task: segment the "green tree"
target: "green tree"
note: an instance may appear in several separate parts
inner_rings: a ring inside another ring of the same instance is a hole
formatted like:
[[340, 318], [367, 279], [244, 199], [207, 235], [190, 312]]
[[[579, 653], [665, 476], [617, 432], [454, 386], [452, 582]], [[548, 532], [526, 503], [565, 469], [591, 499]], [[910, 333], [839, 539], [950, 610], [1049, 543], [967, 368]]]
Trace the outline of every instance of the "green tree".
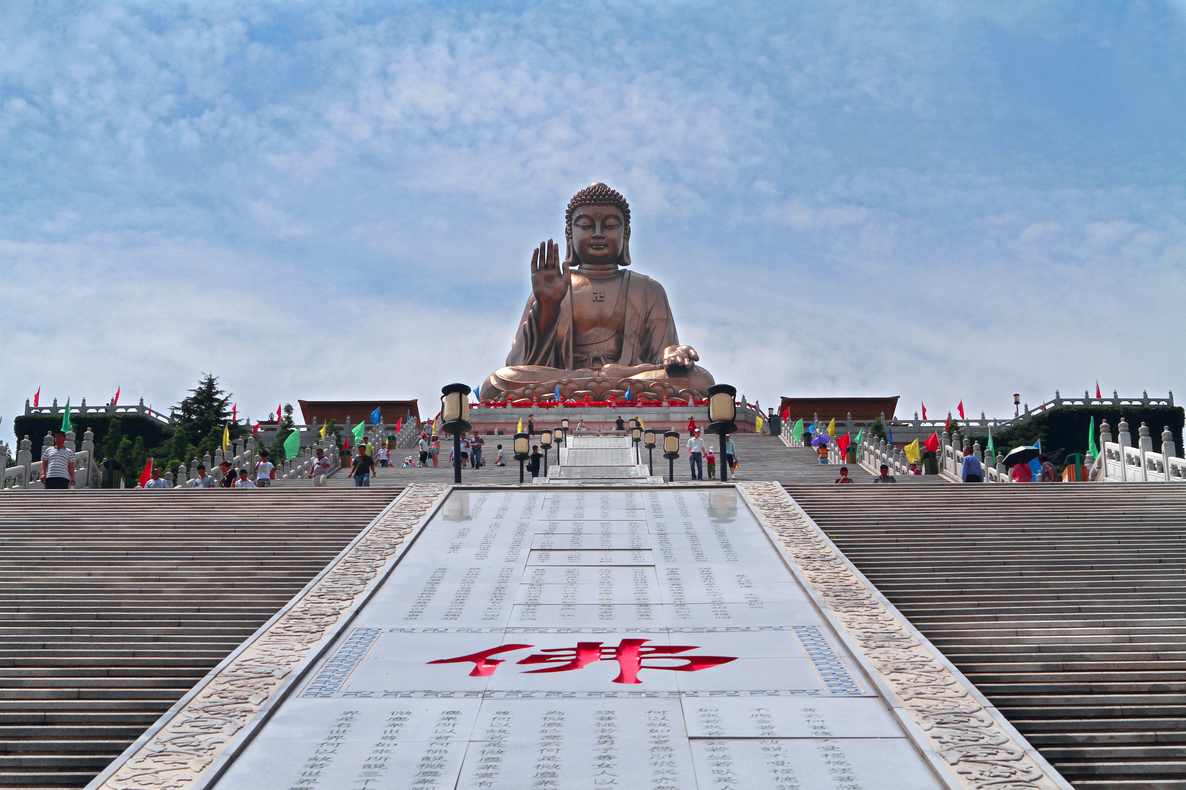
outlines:
[[115, 458], [124, 437], [122, 423], [119, 417], [112, 417], [108, 425], [107, 433], [100, 451], [100, 460], [103, 458]]
[[175, 430], [171, 439], [167, 446], [167, 464], [170, 469], [175, 469], [178, 464], [184, 464], [188, 466], [189, 462], [192, 457], [192, 447], [184, 430]]
[[877, 416], [870, 427], [870, 434], [875, 437], [885, 442], [888, 438], [884, 424], [880, 416]]
[[[190, 442], [194, 442], [209, 434], [212, 428], [217, 426], [221, 432], [222, 426], [230, 421], [230, 393], [226, 393], [218, 387], [218, 379], [210, 373], [206, 373], [189, 395], [176, 408], [179, 429], [184, 430]], [[241, 426], [231, 426], [232, 436], [240, 435]]]
[[277, 434], [269, 448], [269, 455], [272, 462], [278, 465], [286, 461], [287, 457], [284, 448], [284, 442], [295, 428], [294, 411], [291, 404], [285, 404], [283, 408], [283, 418], [278, 426]]
[[133, 479], [132, 472], [134, 459], [133, 446], [133, 442], [130, 437], [124, 436], [121, 441], [114, 457], [123, 467], [125, 479]]
[[957, 419], [953, 418], [950, 421], [946, 430], [951, 435], [960, 430], [960, 425]]
[[149, 454], [144, 442], [143, 437], [138, 436], [132, 446], [131, 461], [131, 465], [130, 469], [133, 480], [139, 477], [148, 460]]

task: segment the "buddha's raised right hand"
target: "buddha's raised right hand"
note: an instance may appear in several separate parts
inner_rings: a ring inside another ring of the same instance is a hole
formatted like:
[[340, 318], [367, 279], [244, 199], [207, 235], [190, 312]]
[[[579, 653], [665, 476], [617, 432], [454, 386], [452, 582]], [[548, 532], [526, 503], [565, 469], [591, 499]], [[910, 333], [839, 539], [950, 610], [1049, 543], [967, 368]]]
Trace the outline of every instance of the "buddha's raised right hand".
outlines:
[[542, 310], [550, 318], [554, 318], [559, 309], [561, 302], [571, 287], [571, 273], [566, 263], [562, 263], [557, 244], [550, 239], [539, 245], [538, 249], [534, 250], [531, 265], [531, 277], [533, 293]]

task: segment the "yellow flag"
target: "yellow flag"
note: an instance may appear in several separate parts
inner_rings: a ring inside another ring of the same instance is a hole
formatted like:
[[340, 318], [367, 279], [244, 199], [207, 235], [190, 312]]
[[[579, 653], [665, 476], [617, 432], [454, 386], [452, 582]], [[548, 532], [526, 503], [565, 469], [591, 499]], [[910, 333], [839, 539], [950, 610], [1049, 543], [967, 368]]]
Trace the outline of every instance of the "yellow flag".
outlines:
[[229, 426], [224, 425], [224, 430], [222, 442], [222, 448], [225, 452], [230, 442], [229, 430]]
[[518, 421], [517, 430], [516, 428], [516, 433], [522, 433], [523, 431], [523, 424], [522, 417], [520, 417]]
[[920, 448], [918, 439], [915, 439], [914, 441], [904, 447], [904, 451], [908, 459], [912, 463], [917, 463], [920, 458]]
[[760, 434], [762, 429], [763, 423], [763, 419], [760, 414], [756, 416], [756, 421], [755, 432]]
[[638, 418], [639, 425], [640, 429], [645, 429], [645, 425], [643, 420], [640, 418]]
[[327, 425], [327, 423], [322, 425], [319, 432], [320, 438], [323, 439], [325, 438], [325, 434]]
[[828, 436], [835, 439], [835, 419], [833, 418], [829, 423], [827, 431]]

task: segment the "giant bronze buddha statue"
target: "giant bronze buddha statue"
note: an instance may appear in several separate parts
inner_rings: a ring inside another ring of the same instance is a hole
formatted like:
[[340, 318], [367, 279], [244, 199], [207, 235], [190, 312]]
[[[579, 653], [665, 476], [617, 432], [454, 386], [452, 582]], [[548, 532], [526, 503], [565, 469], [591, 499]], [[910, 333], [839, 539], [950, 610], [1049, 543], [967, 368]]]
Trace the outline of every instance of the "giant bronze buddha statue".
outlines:
[[714, 378], [696, 363], [700, 358], [692, 347], [680, 344], [664, 288], [646, 276], [629, 271], [630, 208], [622, 195], [602, 183], [595, 183], [575, 194], [565, 211], [567, 250], [563, 261], [553, 240], [539, 244], [531, 260], [532, 290], [505, 366], [491, 374], [481, 386], [483, 400], [527, 399], [552, 395], [558, 387], [562, 398], [601, 400], [630, 393], [632, 399], [704, 398]]

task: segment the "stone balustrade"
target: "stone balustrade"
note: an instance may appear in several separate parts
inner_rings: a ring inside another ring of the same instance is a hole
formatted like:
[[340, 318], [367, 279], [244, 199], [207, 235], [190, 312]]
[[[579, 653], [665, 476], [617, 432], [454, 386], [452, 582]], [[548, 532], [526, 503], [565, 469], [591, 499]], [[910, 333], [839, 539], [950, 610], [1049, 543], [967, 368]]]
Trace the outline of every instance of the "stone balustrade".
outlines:
[[[0, 481], [0, 490], [42, 490], [43, 486], [40, 482], [41, 466], [42, 462], [33, 460], [32, 442], [26, 435], [19, 444], [15, 457], [15, 466], [4, 468]], [[76, 441], [75, 431], [66, 432], [66, 446], [75, 451], [75, 479], [77, 488], [97, 487], [99, 482], [99, 464], [95, 462], [93, 433], [88, 429], [85, 433], [80, 447]], [[54, 445], [53, 433], [47, 433], [43, 440], [43, 450]], [[4, 453], [4, 448], [0, 446], [0, 454]]]

